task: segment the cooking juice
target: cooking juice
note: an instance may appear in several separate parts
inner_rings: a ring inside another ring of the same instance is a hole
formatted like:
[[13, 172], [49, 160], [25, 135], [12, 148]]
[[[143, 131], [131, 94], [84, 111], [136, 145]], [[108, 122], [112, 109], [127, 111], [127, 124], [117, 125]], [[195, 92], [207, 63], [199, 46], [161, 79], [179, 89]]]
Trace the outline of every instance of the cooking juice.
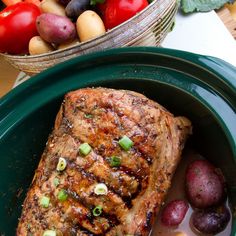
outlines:
[[[184, 200], [188, 201], [185, 194], [185, 176], [186, 170], [188, 165], [195, 160], [202, 159], [204, 158], [201, 155], [192, 150], [185, 150], [182, 160], [179, 164], [175, 174], [172, 180], [172, 186], [169, 191], [164, 206], [171, 201], [176, 199], [180, 200]], [[189, 208], [182, 223], [177, 227], [170, 227], [164, 226], [160, 219], [161, 211], [155, 223], [150, 236], [209, 236], [214, 234], [204, 234], [197, 232], [194, 228], [191, 223], [191, 216], [193, 212], [193, 209], [189, 203]], [[214, 235], [221, 236], [230, 236], [231, 229], [232, 223], [232, 216], [230, 220], [225, 229], [221, 232]], [[229, 204], [227, 199], [226, 205], [229, 209]]]

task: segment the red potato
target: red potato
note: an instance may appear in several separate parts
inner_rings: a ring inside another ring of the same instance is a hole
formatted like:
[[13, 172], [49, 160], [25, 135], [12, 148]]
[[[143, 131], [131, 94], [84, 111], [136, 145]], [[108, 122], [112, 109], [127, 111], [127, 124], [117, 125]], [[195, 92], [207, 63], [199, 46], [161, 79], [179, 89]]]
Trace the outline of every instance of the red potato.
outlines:
[[223, 231], [226, 227], [230, 220], [230, 213], [228, 209], [224, 206], [220, 206], [220, 207], [214, 209], [200, 210], [195, 211], [192, 216], [192, 223], [196, 230], [204, 234], [217, 234]]
[[36, 23], [38, 32], [40, 34], [41, 38], [50, 43], [60, 44], [72, 41], [75, 39], [76, 35], [76, 30], [75, 25], [71, 22], [69, 18], [57, 15], [50, 13], [44, 13], [37, 17]]
[[178, 226], [183, 220], [187, 212], [189, 207], [187, 202], [183, 200], [173, 200], [166, 205], [162, 212], [161, 217], [161, 221], [163, 225], [168, 226]]
[[221, 203], [225, 196], [225, 186], [222, 174], [219, 173], [219, 170], [206, 160], [196, 160], [189, 165], [186, 172], [186, 193], [190, 203], [197, 208], [205, 208], [215, 206]]

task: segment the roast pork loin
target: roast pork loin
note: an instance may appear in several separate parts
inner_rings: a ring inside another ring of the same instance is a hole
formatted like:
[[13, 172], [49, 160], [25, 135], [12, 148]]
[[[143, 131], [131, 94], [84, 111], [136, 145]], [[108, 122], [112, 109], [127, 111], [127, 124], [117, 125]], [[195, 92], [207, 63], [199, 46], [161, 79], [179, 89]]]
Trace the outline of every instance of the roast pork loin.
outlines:
[[70, 92], [65, 97], [56, 119], [54, 128], [50, 136], [23, 205], [22, 213], [17, 230], [17, 236], [56, 236], [69, 236], [74, 235], [79, 236], [92, 235], [123, 236], [127, 235], [138, 236], [148, 235], [159, 210], [171, 185], [171, 179], [179, 161], [186, 139], [191, 132], [191, 123], [186, 117], [175, 117], [163, 107], [157, 103], [136, 92], [103, 88], [86, 88]]

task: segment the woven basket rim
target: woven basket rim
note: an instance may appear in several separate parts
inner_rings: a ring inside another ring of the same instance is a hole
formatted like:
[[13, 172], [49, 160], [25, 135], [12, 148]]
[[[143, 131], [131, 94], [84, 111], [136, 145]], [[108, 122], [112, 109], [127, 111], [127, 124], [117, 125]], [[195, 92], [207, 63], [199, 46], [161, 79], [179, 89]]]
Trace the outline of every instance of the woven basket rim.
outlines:
[[[105, 34], [98, 37], [85, 42], [81, 42], [77, 44], [71, 46], [67, 48], [61, 49], [57, 49], [54, 51], [47, 53], [36, 55], [13, 55], [4, 53], [0, 53], [1, 56], [5, 58], [10, 62], [10, 61], [27, 60], [31, 61], [31, 60], [36, 62], [42, 58], [43, 60], [45, 57], [49, 59], [53, 59], [61, 54], [66, 53], [65, 55], [62, 55], [62, 57], [68, 56], [74, 53], [75, 52], [81, 52], [81, 56], [83, 54], [83, 50], [84, 50], [95, 47], [95, 46], [100, 44], [101, 42], [106, 43], [104, 42], [109, 42], [109, 40], [114, 39], [116, 36], [121, 34], [126, 28], [131, 28], [128, 26], [141, 18], [145, 19], [146, 17], [150, 15], [153, 8], [156, 10], [157, 8], [161, 6], [165, 6], [161, 12], [160, 13], [159, 17], [157, 17], [157, 21], [161, 22], [165, 17], [167, 15], [169, 18], [168, 13], [169, 11], [176, 2], [176, 0], [154, 0], [152, 3], [140, 12], [128, 20], [108, 31]], [[145, 31], [141, 32], [145, 34]]]

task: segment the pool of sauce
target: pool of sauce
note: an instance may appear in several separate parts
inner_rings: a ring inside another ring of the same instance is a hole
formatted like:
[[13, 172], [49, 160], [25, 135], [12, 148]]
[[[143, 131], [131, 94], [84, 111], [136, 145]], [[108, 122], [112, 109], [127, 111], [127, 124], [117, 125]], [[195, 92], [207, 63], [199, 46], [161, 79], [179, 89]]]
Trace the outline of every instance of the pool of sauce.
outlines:
[[[181, 161], [179, 164], [175, 174], [173, 177], [172, 182], [172, 186], [169, 191], [166, 199], [165, 204], [173, 200], [180, 199], [184, 199], [186, 200], [185, 192], [184, 187], [185, 189], [185, 182], [184, 184], [185, 176], [185, 172], [188, 165], [188, 164], [197, 159], [202, 159], [204, 158], [192, 150], [185, 150], [185, 152]], [[177, 227], [167, 227], [163, 225], [160, 221], [160, 217], [157, 217], [156, 223], [155, 223], [151, 233], [150, 236], [211, 236], [213, 235], [209, 235], [198, 233], [200, 232], [195, 231], [191, 225], [191, 221], [190, 220], [193, 210], [189, 204], [189, 208], [182, 223]], [[223, 231], [219, 233], [215, 235], [217, 236], [230, 236], [231, 228], [232, 224], [232, 220], [231, 219], [224, 231]], [[227, 200], [226, 204], [228, 207], [228, 202]]]

